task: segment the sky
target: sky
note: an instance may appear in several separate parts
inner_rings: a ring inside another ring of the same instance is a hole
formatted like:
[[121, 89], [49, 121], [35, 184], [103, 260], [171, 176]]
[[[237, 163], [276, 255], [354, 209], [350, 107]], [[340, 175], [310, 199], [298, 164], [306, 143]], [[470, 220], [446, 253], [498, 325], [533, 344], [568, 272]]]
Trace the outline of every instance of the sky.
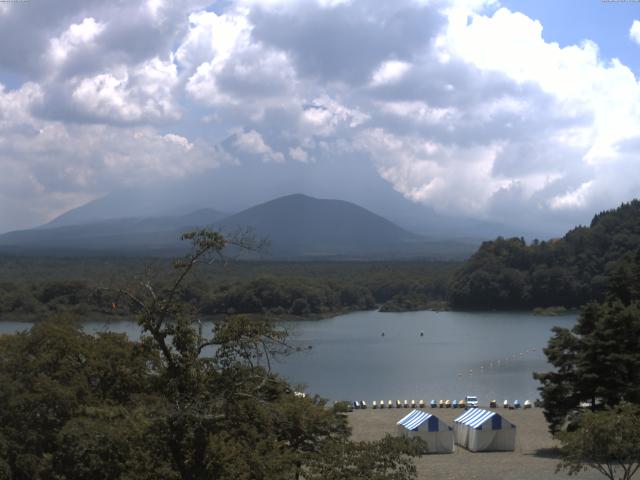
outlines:
[[[237, 184], [236, 196], [243, 197], [243, 178], [258, 171], [267, 193], [285, 176], [291, 193], [309, 183], [350, 187], [375, 176], [376, 181], [358, 188], [374, 198], [381, 184], [441, 214], [524, 226], [547, 224], [565, 228], [588, 221], [594, 213], [640, 196], [640, 2], [593, 0], [229, 0], [214, 2], [203, 0], [32, 0], [23, 2], [0, 2], [0, 181], [0, 232], [37, 226], [66, 211], [124, 188], [152, 188], [157, 184], [179, 182], [186, 187], [179, 203], [189, 203], [189, 185], [203, 185], [223, 172]], [[339, 199], [342, 191], [325, 189]]]

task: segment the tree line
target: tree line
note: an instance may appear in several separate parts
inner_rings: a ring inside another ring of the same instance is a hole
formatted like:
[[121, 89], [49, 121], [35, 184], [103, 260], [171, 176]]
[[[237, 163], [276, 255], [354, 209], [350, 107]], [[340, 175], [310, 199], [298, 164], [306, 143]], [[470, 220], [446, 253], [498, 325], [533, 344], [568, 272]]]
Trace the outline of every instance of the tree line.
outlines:
[[[90, 336], [62, 316], [37, 324], [27, 332], [0, 336], [0, 480], [126, 480], [177, 479], [343, 480], [352, 479], [407, 480], [415, 478], [416, 469], [412, 459], [426, 450], [423, 441], [389, 437], [375, 442], [352, 442], [343, 403], [331, 405], [318, 396], [303, 396], [268, 368], [272, 357], [291, 353], [285, 333], [266, 320], [235, 315], [216, 321], [211, 331], [204, 332], [194, 320], [192, 307], [184, 301], [186, 281], [201, 263], [217, 259], [228, 240], [214, 232], [202, 231], [185, 234], [184, 238], [193, 244], [192, 252], [176, 262], [173, 274], [160, 283], [144, 275], [133, 285], [103, 289], [131, 307], [143, 332], [141, 341], [130, 341], [123, 334], [105, 333]], [[204, 348], [216, 346], [212, 355], [202, 356]]]
[[562, 443], [560, 468], [575, 474], [586, 468], [593, 468], [612, 480], [630, 480], [640, 468], [640, 250], [633, 256], [628, 255], [612, 274], [604, 301], [592, 301], [583, 306], [576, 325], [570, 329], [556, 327], [544, 353], [554, 370], [533, 375], [541, 384], [540, 390], [544, 412], [550, 430]]
[[592, 300], [599, 301], [604, 300], [612, 276], [640, 246], [640, 201], [634, 200], [613, 210], [603, 212], [595, 216], [588, 227], [577, 227], [566, 234], [563, 238], [546, 241], [534, 241], [528, 245], [523, 238], [499, 239], [483, 243], [477, 252], [454, 274], [448, 292], [449, 300], [453, 308], [468, 309], [529, 309], [537, 307], [563, 306], [569, 308], [577, 308]]
[[[202, 315], [212, 315], [242, 313], [253, 314], [290, 315], [303, 317], [332, 315], [357, 310], [368, 310], [381, 306], [384, 311], [403, 311], [427, 308], [434, 302], [446, 302], [448, 280], [458, 264], [417, 262], [371, 263], [281, 263], [267, 264], [248, 262], [237, 262], [219, 271], [205, 266], [192, 278], [187, 279], [181, 293], [181, 300], [197, 308]], [[140, 270], [144, 260], [115, 260], [89, 262], [82, 271], [75, 270], [78, 259], [69, 259], [68, 268], [61, 259], [22, 260], [23, 267], [16, 276], [15, 269], [7, 268], [0, 276], [0, 317], [7, 319], [20, 319], [36, 321], [52, 314], [70, 314], [82, 317], [106, 313], [129, 317], [136, 313], [129, 305], [118, 302], [96, 287], [103, 286], [123, 286], [137, 281], [132, 271]], [[143, 272], [160, 280], [171, 272], [150, 258]], [[52, 274], [47, 262], [52, 262], [60, 273]], [[120, 270], [127, 264], [131, 270]]]

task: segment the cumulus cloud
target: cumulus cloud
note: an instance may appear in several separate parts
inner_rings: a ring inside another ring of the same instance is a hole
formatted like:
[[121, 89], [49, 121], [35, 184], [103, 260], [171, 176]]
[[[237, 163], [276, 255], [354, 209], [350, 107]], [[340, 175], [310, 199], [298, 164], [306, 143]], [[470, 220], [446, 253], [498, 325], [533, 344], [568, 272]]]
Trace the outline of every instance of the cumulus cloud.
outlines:
[[150, 127], [121, 128], [105, 124], [70, 124], [38, 118], [28, 113], [43, 101], [43, 92], [36, 84], [24, 84], [19, 90], [8, 91], [0, 85], [0, 169], [4, 172], [0, 180], [0, 195], [4, 200], [3, 205], [24, 204], [23, 208], [5, 208], [0, 215], [0, 224], [13, 228], [25, 227], [43, 221], [121, 186], [142, 185], [160, 179], [175, 179], [213, 168], [230, 160], [225, 153], [200, 141], [194, 141], [175, 133], [163, 134]]
[[54, 62], [60, 63], [65, 61], [73, 52], [89, 44], [94, 43], [94, 39], [105, 29], [105, 25], [96, 21], [93, 17], [88, 17], [78, 24], [73, 24], [64, 32], [59, 37], [53, 38], [50, 42], [50, 47], [48, 53]]
[[313, 161], [312, 157], [301, 147], [298, 146], [296, 147], [289, 148], [289, 156], [294, 160], [304, 163], [308, 162]]
[[281, 163], [285, 161], [284, 155], [280, 152], [276, 151], [270, 146], [266, 144], [261, 134], [253, 130], [246, 132], [238, 132], [235, 136], [234, 146], [242, 152], [260, 156], [264, 162], [270, 162]]
[[[562, 47], [543, 38], [544, 25], [493, 0], [370, 1], [366, 0], [269, 1], [235, 0], [214, 5], [204, 0], [134, 0], [125, 5], [86, 0], [4, 7], [0, 14], [0, 42], [14, 47], [0, 51], [0, 68], [19, 79], [17, 86], [0, 90], [0, 165], [19, 181], [0, 183], [0, 192], [8, 204], [16, 204], [21, 193], [10, 185], [21, 185], [37, 205], [58, 205], [46, 214], [34, 207], [24, 218], [45, 215], [127, 183], [189, 175], [222, 162], [249, 163], [258, 159], [262, 168], [289, 169], [301, 177], [324, 161], [341, 176], [341, 163], [352, 156], [367, 159], [386, 182], [411, 200], [447, 213], [511, 222], [531, 218], [576, 218], [640, 194], [633, 172], [637, 168], [640, 86], [634, 72], [619, 61], [603, 59], [594, 41]], [[640, 41], [640, 23], [635, 20], [628, 35]]]
[[105, 121], [138, 122], [142, 120], [151, 121], [162, 119], [177, 119], [180, 115], [180, 110], [174, 99], [173, 91], [178, 81], [176, 65], [171, 61], [162, 61], [157, 57], [132, 68], [120, 67], [113, 70], [73, 82], [71, 100], [78, 110], [88, 116]]
[[629, 33], [630, 38], [635, 42], [639, 44], [640, 44], [640, 21], [638, 20], [634, 20], [631, 26]]

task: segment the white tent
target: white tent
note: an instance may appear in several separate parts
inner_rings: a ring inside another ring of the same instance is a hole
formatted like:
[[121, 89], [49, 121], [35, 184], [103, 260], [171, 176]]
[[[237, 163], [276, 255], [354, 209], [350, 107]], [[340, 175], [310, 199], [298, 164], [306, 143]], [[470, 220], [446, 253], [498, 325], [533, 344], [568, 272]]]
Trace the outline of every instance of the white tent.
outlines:
[[435, 416], [425, 411], [414, 410], [397, 422], [397, 430], [399, 435], [410, 437], [419, 437], [426, 441], [429, 453], [452, 453], [454, 449], [454, 441], [452, 428], [445, 423], [441, 421]]
[[454, 428], [455, 442], [473, 452], [482, 451], [512, 451], [515, 449], [516, 427], [496, 412], [474, 408], [468, 410], [463, 414], [454, 420]]

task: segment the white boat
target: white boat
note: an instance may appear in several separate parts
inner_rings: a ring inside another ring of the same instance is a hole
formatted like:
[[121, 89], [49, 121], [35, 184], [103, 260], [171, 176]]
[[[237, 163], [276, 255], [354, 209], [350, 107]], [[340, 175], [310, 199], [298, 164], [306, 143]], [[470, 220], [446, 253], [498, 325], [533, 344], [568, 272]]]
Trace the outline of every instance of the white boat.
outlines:
[[415, 408], [416, 406], [416, 401], [412, 399], [411, 402], [411, 408]]
[[419, 408], [425, 408], [425, 404], [424, 400], [421, 399], [419, 402]]
[[404, 402], [404, 408], [408, 408], [409, 407], [409, 403], [408, 400], [405, 399]]
[[523, 406], [524, 409], [531, 408], [532, 406], [531, 402], [529, 400], [525, 400]]
[[388, 400], [388, 408], [392, 408], [393, 407], [393, 403], [392, 400]]
[[507, 408], [509, 407], [509, 403], [508, 400], [504, 400], [503, 404], [503, 408]]
[[380, 400], [379, 408], [382, 408], [380, 409], [384, 408], [385, 405], [384, 400]]
[[372, 403], [372, 407], [373, 409], [377, 409], [377, 402], [374, 400]]
[[363, 400], [361, 403], [361, 408], [366, 409], [367, 407], [367, 405], [365, 401]]
[[402, 407], [402, 403], [399, 399], [397, 400], [396, 401], [396, 408], [400, 408]]

